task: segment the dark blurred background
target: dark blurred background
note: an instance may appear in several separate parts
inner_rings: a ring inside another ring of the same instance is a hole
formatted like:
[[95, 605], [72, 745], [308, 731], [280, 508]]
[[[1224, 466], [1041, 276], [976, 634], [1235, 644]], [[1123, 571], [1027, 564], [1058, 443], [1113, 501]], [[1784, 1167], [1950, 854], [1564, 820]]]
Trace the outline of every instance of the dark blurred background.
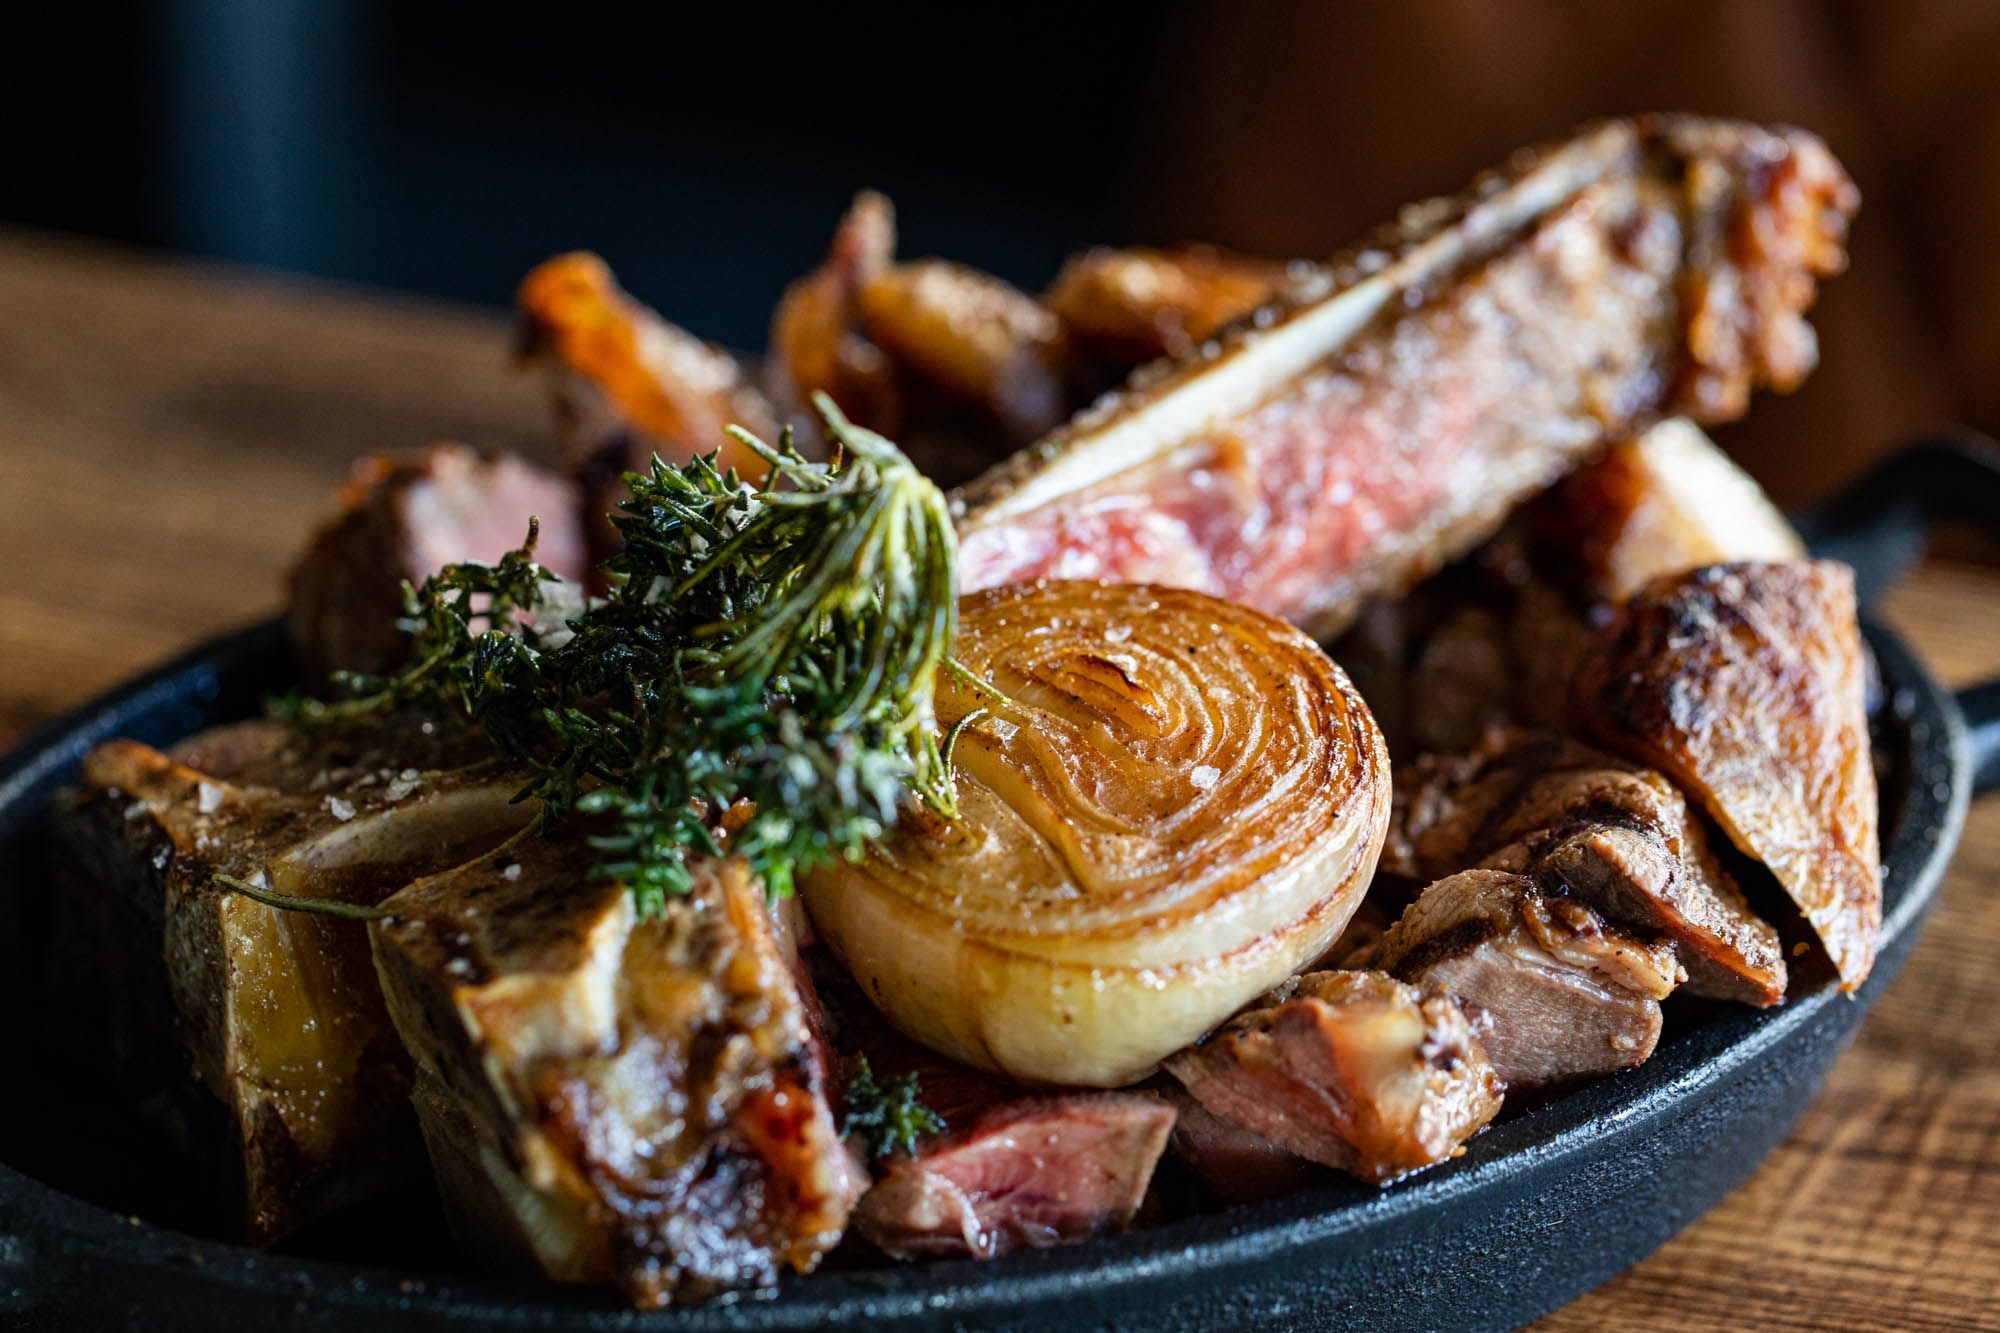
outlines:
[[1666, 106], [1795, 122], [1821, 132], [1858, 178], [1865, 197], [1850, 275], [1832, 284], [1820, 312], [1825, 367], [1794, 400], [1767, 404], [1724, 438], [1788, 500], [1822, 491], [1907, 429], [1943, 417], [2000, 427], [2000, 254], [1989, 239], [2000, 198], [2000, 4], [1982, 0], [1690, 3], [1565, 0], [1403, 0], [1402, 4], [1084, 3], [866, 11], [860, 7], [393, 4], [385, 0], [158, 0], [143, 4], [15, 6], [9, 13], [5, 92], [9, 144], [0, 220], [501, 306], [524, 269], [551, 252], [585, 245], [605, 254], [631, 290], [704, 337], [757, 348], [778, 291], [816, 260], [843, 205], [858, 186], [882, 188], [897, 201], [905, 254], [944, 253], [1038, 290], [1068, 252], [1092, 241], [1207, 240], [1280, 255], [1329, 253], [1407, 200], [1453, 188], [1515, 147], [1601, 114]]

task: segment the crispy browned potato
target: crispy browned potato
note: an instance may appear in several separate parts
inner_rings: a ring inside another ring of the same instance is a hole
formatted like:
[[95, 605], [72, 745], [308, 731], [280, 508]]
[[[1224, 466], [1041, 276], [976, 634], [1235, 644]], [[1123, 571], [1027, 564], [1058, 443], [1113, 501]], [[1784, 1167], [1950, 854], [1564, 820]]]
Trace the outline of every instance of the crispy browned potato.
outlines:
[[983, 409], [1019, 440], [1035, 439], [1057, 425], [1069, 411], [1065, 381], [1066, 341], [1060, 320], [1031, 297], [999, 279], [947, 261], [931, 259], [894, 265], [863, 284], [858, 293], [859, 311], [866, 334], [900, 364], [953, 395]]
[[1769, 868], [1817, 933], [1848, 991], [1860, 986], [1873, 964], [1882, 911], [1876, 787], [1863, 701], [1864, 669], [1851, 570], [1829, 560], [1716, 565], [1656, 579], [1634, 595], [1586, 649], [1575, 695], [1584, 729], [1607, 747], [1664, 771], [1703, 804], [1737, 846]]
[[893, 369], [886, 355], [857, 331], [857, 297], [863, 285], [886, 270], [893, 261], [896, 235], [893, 208], [886, 197], [872, 191], [858, 194], [838, 229], [822, 266], [788, 286], [773, 315], [769, 377], [772, 393], [797, 426], [811, 431], [817, 425], [807, 409], [814, 392], [826, 392], [854, 422], [894, 435], [901, 426], [901, 400]]
[[1061, 320], [1073, 339], [1110, 360], [1135, 365], [1165, 355], [1184, 355], [1212, 334], [1277, 295], [1286, 267], [1275, 261], [1232, 254], [1212, 247], [1193, 245], [1168, 250], [1093, 248], [1068, 260], [1043, 300]]

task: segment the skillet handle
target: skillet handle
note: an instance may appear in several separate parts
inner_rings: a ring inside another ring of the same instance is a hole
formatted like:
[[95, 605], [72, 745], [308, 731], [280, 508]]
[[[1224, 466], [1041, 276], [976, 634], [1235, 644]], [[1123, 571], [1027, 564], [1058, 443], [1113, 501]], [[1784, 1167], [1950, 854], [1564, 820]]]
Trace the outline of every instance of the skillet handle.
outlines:
[[1981, 795], [2000, 788], [2000, 679], [1962, 690], [1956, 698], [1965, 720], [1972, 761], [1974, 795]]
[[1858, 598], [1864, 607], [1901, 578], [1921, 558], [1933, 530], [1945, 525], [1965, 525], [2000, 540], [2000, 443], [1964, 428], [1947, 428], [1919, 436], [1837, 496], [1795, 517], [1795, 525], [1815, 555], [1841, 560], [1855, 569]]
[[[1952, 427], [1920, 436], [1836, 497], [1797, 517], [1797, 527], [1815, 554], [1844, 561], [1855, 570], [1858, 598], [1864, 606], [1900, 579], [1920, 559], [1935, 527], [1954, 524], [1970, 526], [2000, 540], [2000, 445], [1977, 432]], [[2000, 679], [1967, 689], [1958, 695], [1972, 753], [1975, 795], [2000, 788]]]

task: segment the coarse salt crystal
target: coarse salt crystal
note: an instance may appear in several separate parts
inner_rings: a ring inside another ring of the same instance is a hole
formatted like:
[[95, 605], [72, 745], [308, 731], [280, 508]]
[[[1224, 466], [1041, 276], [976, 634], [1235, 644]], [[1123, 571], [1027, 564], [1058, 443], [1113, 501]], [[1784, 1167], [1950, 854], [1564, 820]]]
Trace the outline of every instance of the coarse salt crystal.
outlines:
[[222, 787], [202, 781], [198, 786], [198, 811], [203, 814], [212, 814], [221, 808], [224, 800], [224, 793]]
[[1206, 791], [1216, 787], [1221, 775], [1217, 768], [1207, 765], [1196, 766], [1190, 776], [1191, 784], [1199, 790]]
[[325, 800], [325, 808], [336, 820], [344, 822], [353, 818], [356, 813], [356, 808], [351, 802], [336, 796], [328, 795]]
[[1001, 718], [992, 718], [988, 724], [992, 733], [1003, 742], [1011, 740], [1019, 731], [1018, 725]]
[[502, 878], [511, 881], [518, 880], [522, 874], [522, 867], [520, 863], [514, 862], [504, 867], [501, 872]]

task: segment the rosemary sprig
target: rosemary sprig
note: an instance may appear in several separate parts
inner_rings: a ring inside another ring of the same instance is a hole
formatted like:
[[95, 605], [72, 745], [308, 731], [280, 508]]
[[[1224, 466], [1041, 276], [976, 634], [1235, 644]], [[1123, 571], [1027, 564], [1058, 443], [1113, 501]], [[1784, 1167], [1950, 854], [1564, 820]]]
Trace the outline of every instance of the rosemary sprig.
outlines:
[[840, 1128], [842, 1136], [859, 1133], [869, 1158], [886, 1157], [897, 1151], [912, 1152], [922, 1135], [945, 1129], [945, 1120], [921, 1101], [918, 1075], [911, 1073], [878, 1080], [864, 1056], [842, 1094], [844, 1113]]
[[554, 622], [552, 595], [566, 588], [533, 561], [534, 536], [495, 565], [455, 564], [407, 593], [403, 625], [413, 637], [409, 665], [386, 677], [343, 679], [340, 700], [292, 702], [286, 712], [306, 726], [339, 725], [409, 707], [460, 714], [486, 735], [498, 756], [532, 771], [521, 798], [540, 800], [546, 825], [590, 816], [601, 874], [627, 883], [644, 915], [691, 888], [690, 858], [726, 852], [743, 858], [774, 898], [789, 894], [799, 872], [859, 852], [893, 824], [906, 793], [947, 817], [955, 812], [949, 740], [940, 736], [933, 709], [935, 674], [947, 665], [956, 626], [956, 541], [942, 494], [886, 438], [851, 424], [823, 394], [814, 400], [838, 449], [831, 463], [809, 462], [784, 438], [776, 448], [735, 427], [731, 433], [770, 465], [760, 484], [718, 471], [714, 455], [625, 476], [631, 494], [613, 518], [624, 548], [604, 566], [609, 592]]

